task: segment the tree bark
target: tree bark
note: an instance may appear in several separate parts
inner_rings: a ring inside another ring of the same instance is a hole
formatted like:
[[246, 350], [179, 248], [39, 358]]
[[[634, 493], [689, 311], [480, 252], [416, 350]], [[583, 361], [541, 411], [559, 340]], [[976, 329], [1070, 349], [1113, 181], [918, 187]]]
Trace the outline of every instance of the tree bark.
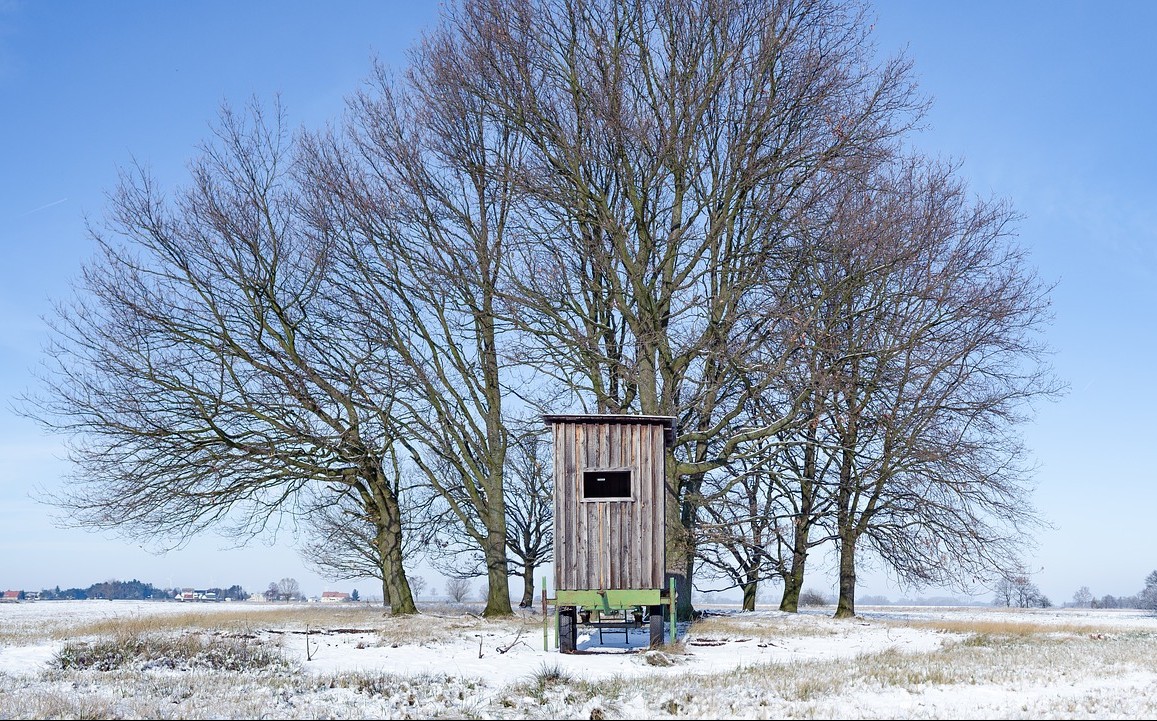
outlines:
[[742, 585], [743, 595], [743, 602], [742, 611], [754, 611], [756, 607], [756, 599], [759, 581], [757, 571], [749, 570], [748, 575], [748, 581]]
[[[385, 593], [384, 600], [389, 604], [392, 615], [406, 615], [418, 613], [403, 564], [402, 521], [398, 500], [394, 494], [380, 491], [374, 494], [379, 506], [379, 520], [377, 524], [377, 544]], [[387, 482], [385, 476], [378, 473], [378, 484]]]
[[834, 618], [850, 618], [855, 616], [856, 565], [855, 560], [856, 532], [851, 529], [841, 533], [839, 555], [839, 595]]
[[534, 579], [534, 574], [536, 570], [536, 564], [532, 561], [528, 560], [523, 563], [522, 575], [524, 583], [524, 588], [522, 597], [519, 604], [519, 608], [529, 608], [533, 607], [535, 586]]
[[506, 536], [504, 524], [496, 524], [498, 528], [490, 527], [486, 539], [485, 555], [487, 570], [488, 585], [486, 605], [482, 613], [484, 617], [507, 616], [513, 615], [509, 590], [509, 570], [506, 549]]
[[799, 599], [804, 581], [807, 552], [807, 545], [808, 528], [801, 524], [797, 524], [793, 540], [792, 560], [788, 573], [784, 575], [784, 588], [780, 603], [779, 610], [793, 613], [798, 612]]
[[665, 551], [667, 570], [665, 578], [665, 591], [673, 578], [675, 582], [676, 604], [676, 620], [688, 621], [693, 613], [692, 596], [692, 583], [694, 562], [693, 549], [688, 526], [683, 517], [686, 507], [682, 499], [682, 483], [684, 477], [678, 474], [673, 456], [672, 449], [666, 449], [665, 453], [667, 458], [666, 504]]

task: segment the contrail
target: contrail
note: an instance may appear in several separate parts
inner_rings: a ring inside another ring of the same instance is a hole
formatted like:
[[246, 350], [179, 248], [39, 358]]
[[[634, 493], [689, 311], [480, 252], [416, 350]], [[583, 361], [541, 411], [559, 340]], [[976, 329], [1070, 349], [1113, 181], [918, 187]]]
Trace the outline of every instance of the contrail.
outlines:
[[67, 201], [69, 199], [66, 197], [49, 203], [36, 208], [25, 213], [21, 217], [29, 215], [46, 209], [60, 204]]

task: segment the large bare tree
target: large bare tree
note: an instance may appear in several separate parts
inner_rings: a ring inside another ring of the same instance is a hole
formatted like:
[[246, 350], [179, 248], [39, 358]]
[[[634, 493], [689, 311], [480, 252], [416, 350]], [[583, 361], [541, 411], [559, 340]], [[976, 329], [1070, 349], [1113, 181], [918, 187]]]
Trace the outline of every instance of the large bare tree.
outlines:
[[[780, 402], [805, 388], [801, 420], [712, 480], [704, 511], [710, 521], [701, 528], [703, 561], [745, 587], [772, 568], [786, 581], [780, 610], [796, 611], [809, 547], [834, 540], [838, 548], [840, 592], [836, 615], [853, 616], [857, 562], [870, 552], [901, 581], [916, 586], [950, 583], [963, 587], [1018, 567], [1018, 555], [1032, 545], [1030, 532], [1039, 522], [1029, 498], [1029, 474], [1015, 430], [1036, 400], [1053, 396], [1059, 390], [1046, 365], [1039, 334], [1047, 318], [1047, 292], [1008, 235], [1015, 215], [1006, 203], [970, 200], [954, 166], [917, 157], [897, 157], [836, 178], [803, 226], [798, 291], [812, 300], [813, 319], [788, 332], [799, 335], [792, 361], [778, 376], [784, 390], [768, 398]], [[791, 568], [786, 563], [781, 549], [791, 549]]]
[[1010, 236], [1016, 215], [1005, 202], [970, 199], [954, 165], [917, 158], [897, 160], [871, 175], [871, 182], [850, 184], [835, 206], [825, 261], [816, 265], [817, 277], [836, 289], [815, 339], [830, 359], [818, 384], [831, 390], [827, 415], [836, 474], [826, 487], [835, 498], [834, 531], [838, 536], [840, 593], [836, 616], [854, 616], [857, 549], [865, 541], [899, 579], [921, 585], [991, 577], [1016, 564], [1040, 522], [1031, 503], [1030, 471], [1017, 431], [1037, 400], [1053, 396], [1059, 389], [1045, 361], [1040, 332], [1048, 319], [1047, 287], [1041, 283]]
[[348, 289], [347, 323], [360, 334], [389, 346], [402, 383], [394, 397], [397, 421], [406, 431], [398, 438], [463, 535], [482, 555], [488, 587], [484, 616], [512, 615], [508, 581], [505, 473], [509, 434], [503, 409], [511, 363], [502, 350], [504, 331], [500, 305], [509, 221], [517, 199], [512, 174], [523, 142], [507, 128], [493, 123], [479, 98], [462, 91], [463, 69], [455, 65], [457, 37], [434, 31], [414, 50], [408, 71], [401, 79], [379, 64], [367, 89], [352, 99], [344, 135], [317, 136], [311, 144], [310, 172], [315, 216], [326, 235], [344, 248], [338, 270]]
[[[750, 3], [719, 0], [524, 2], [517, 0], [472, 0], [450, 9], [443, 26], [457, 38], [454, 59], [466, 80], [461, 85], [499, 123], [522, 138], [526, 148], [517, 178], [527, 195], [509, 298], [511, 316], [527, 334], [522, 357], [573, 390], [575, 404], [601, 411], [678, 416], [680, 432], [667, 464], [672, 492], [667, 543], [668, 572], [677, 582], [681, 616], [689, 615], [696, 505], [703, 474], [722, 465], [744, 441], [779, 431], [794, 415], [736, 434], [743, 397], [761, 392], [746, 379], [771, 378], [784, 355], [761, 346], [767, 327], [785, 312], [778, 300], [791, 277], [790, 218], [804, 212], [814, 178], [854, 158], [874, 155], [919, 114], [904, 60], [874, 66], [860, 7], [823, 1]], [[769, 367], [753, 373], [756, 361]]]
[[279, 108], [270, 117], [256, 103], [247, 115], [223, 110], [216, 137], [191, 165], [192, 183], [172, 196], [163, 194], [146, 172], [126, 173], [110, 199], [106, 225], [92, 230], [101, 252], [83, 269], [74, 303], [58, 305], [43, 394], [29, 400], [27, 412], [67, 438], [75, 477], [52, 499], [67, 511], [64, 522], [178, 543], [212, 525], [246, 537], [275, 527], [282, 515], [306, 512], [315, 490], [322, 487], [356, 496], [360, 512], [374, 525], [386, 601], [398, 615], [416, 611], [402, 565], [400, 513], [384, 460], [396, 437], [388, 394], [393, 385], [393, 350], [351, 332], [329, 280], [334, 248], [321, 239], [301, 213], [301, 196], [293, 174], [294, 146]]

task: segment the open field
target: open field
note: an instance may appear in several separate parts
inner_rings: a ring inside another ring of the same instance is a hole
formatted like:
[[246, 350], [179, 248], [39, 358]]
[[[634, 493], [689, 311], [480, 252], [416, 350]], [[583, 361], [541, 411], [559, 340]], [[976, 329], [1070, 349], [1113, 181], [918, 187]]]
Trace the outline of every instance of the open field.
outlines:
[[580, 636], [580, 654], [559, 655], [550, 636], [545, 651], [542, 618], [533, 614], [503, 621], [483, 620], [462, 607], [429, 607], [417, 618], [393, 618], [378, 607], [359, 605], [72, 601], [0, 604], [0, 718], [987, 718], [1157, 718], [1157, 616], [1142, 611], [963, 607], [862, 607], [858, 618], [836, 621], [827, 607], [799, 613], [716, 611], [680, 630], [677, 644], [662, 651], [645, 649], [645, 630]]

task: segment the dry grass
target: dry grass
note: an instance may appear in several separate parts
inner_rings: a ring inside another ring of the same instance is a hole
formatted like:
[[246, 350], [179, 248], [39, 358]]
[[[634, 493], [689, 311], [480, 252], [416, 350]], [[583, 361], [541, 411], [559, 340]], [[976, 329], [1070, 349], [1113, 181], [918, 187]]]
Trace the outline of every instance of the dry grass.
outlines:
[[485, 619], [479, 616], [459, 613], [452, 615], [426, 613], [404, 616], [394, 616], [381, 610], [349, 609], [332, 614], [328, 608], [291, 614], [251, 615], [232, 626], [212, 625], [213, 628], [233, 630], [240, 633], [251, 633], [262, 629], [288, 633], [309, 632], [321, 636], [354, 633], [373, 633], [377, 640], [372, 645], [384, 647], [417, 646], [435, 646], [459, 639], [464, 634], [485, 639], [505, 639], [521, 636], [529, 638], [541, 634], [542, 621], [527, 618]]
[[714, 636], [727, 637], [746, 637], [764, 641], [779, 638], [784, 636], [801, 637], [829, 636], [838, 633], [837, 629], [825, 624], [813, 622], [814, 616], [794, 616], [760, 617], [731, 616], [709, 616], [695, 622], [690, 629], [696, 639], [708, 639]]
[[1106, 635], [1120, 632], [1120, 627], [1093, 622], [1029, 621], [1014, 613], [1004, 614], [1000, 608], [986, 611], [986, 618], [953, 619], [865, 620], [859, 617], [837, 621], [835, 625], [825, 622], [815, 623], [816, 616], [801, 615], [769, 616], [710, 616], [694, 623], [693, 630], [697, 638], [707, 638], [713, 635], [726, 636], [746, 636], [763, 641], [773, 640], [787, 636], [799, 638], [830, 636], [840, 634], [840, 623], [864, 623], [899, 628], [925, 629], [950, 634], [984, 637], [1032, 638], [1056, 636]]
[[1100, 624], [1076, 623], [1054, 623], [1032, 622], [1014, 619], [1003, 620], [995, 618], [982, 620], [929, 620], [891, 621], [885, 622], [892, 626], [928, 629], [949, 633], [972, 634], [991, 636], [1033, 637], [1052, 634], [1063, 635], [1082, 635], [1115, 632], [1113, 627]]
[[296, 606], [275, 606], [250, 609], [202, 611], [192, 610], [183, 613], [132, 615], [97, 620], [58, 630], [55, 637], [74, 636], [96, 636], [120, 633], [143, 633], [190, 629], [197, 630], [224, 630], [245, 632], [260, 628], [336, 628], [349, 626], [371, 628], [381, 624], [390, 615], [379, 607], [358, 606], [329, 608], [312, 604]]
[[44, 624], [40, 624], [39, 627], [33, 628], [25, 626], [8, 625], [0, 627], [0, 646], [13, 646], [29, 644], [46, 637], [59, 638], [49, 629], [44, 629]]
[[0, 631], [0, 645], [26, 644], [44, 640], [60, 641], [80, 637], [94, 638], [159, 634], [180, 631], [195, 631], [250, 634], [265, 630], [280, 632], [310, 632], [322, 634], [364, 632], [377, 634], [381, 645], [437, 644], [459, 636], [463, 630], [474, 630], [486, 634], [527, 634], [541, 631], [541, 619], [520, 617], [492, 620], [460, 612], [452, 615], [425, 613], [409, 616], [394, 616], [377, 606], [343, 606], [327, 607], [311, 604], [206, 611], [192, 610], [165, 614], [131, 614], [87, 621], [54, 620], [26, 626], [11, 625]]

